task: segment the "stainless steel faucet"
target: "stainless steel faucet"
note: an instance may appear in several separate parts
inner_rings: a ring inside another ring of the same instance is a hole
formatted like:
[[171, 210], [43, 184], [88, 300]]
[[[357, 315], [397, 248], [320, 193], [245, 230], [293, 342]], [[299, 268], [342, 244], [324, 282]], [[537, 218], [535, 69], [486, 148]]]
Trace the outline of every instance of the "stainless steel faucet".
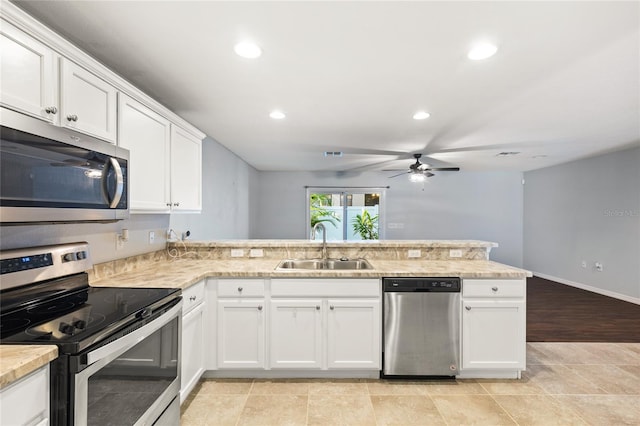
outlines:
[[313, 241], [314, 239], [315, 241], [316, 233], [317, 229], [320, 228], [322, 229], [323, 238], [322, 253], [322, 257], [323, 261], [327, 262], [327, 258], [326, 237], [326, 229], [324, 225], [320, 222], [319, 222], [314, 225], [311, 236]]

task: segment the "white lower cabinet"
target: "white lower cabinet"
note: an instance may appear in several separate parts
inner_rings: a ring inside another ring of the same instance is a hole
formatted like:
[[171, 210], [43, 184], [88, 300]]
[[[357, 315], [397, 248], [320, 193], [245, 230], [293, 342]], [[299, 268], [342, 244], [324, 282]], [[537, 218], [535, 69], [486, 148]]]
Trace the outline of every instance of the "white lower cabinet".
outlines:
[[205, 370], [204, 333], [206, 310], [204, 280], [183, 291], [182, 341], [181, 352], [181, 379], [180, 402], [182, 403], [195, 386]]
[[526, 319], [525, 284], [524, 280], [463, 280], [462, 316], [462, 368], [472, 370], [523, 370], [526, 366]]
[[381, 341], [380, 284], [379, 280], [348, 279], [298, 279], [294, 280], [274, 279], [271, 283], [272, 298], [270, 304], [270, 366], [274, 369], [285, 368], [308, 369], [364, 369], [375, 370], [380, 368]]
[[270, 362], [271, 368], [320, 368], [322, 364], [322, 300], [317, 299], [309, 300], [272, 300], [270, 304]]
[[0, 391], [0, 424], [10, 426], [31, 426], [35, 425], [40, 426], [44, 426], [49, 424], [49, 364], [18, 380]]
[[376, 300], [328, 300], [329, 307], [327, 321], [328, 340], [327, 340], [328, 368], [375, 369], [380, 368], [381, 339], [380, 334], [380, 302]]
[[251, 369], [264, 368], [265, 334], [265, 317], [264, 300], [219, 300], [217, 306], [217, 356], [218, 368]]

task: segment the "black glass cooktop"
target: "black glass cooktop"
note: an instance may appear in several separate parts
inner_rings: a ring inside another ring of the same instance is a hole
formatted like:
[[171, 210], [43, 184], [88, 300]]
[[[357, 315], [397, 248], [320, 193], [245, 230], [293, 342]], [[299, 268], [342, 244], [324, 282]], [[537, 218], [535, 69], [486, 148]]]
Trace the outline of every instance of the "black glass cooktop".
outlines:
[[18, 294], [8, 309], [4, 299], [2, 313], [0, 317], [0, 343], [45, 344], [57, 344], [63, 353], [72, 353], [82, 342], [111, 327], [125, 326], [148, 314], [145, 310], [155, 304], [173, 299], [179, 294], [180, 289], [152, 288], [127, 288], [87, 287], [71, 291], [63, 291], [61, 296], [52, 289], [47, 297], [27, 302], [28, 297], [23, 297], [24, 304]]

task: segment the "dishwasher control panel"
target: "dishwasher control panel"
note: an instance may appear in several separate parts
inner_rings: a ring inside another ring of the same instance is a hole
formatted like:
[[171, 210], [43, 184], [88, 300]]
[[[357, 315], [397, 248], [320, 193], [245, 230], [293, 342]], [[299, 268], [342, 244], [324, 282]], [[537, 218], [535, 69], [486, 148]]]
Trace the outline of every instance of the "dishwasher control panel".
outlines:
[[460, 278], [447, 278], [449, 277], [441, 278], [409, 278], [402, 277], [398, 278], [383, 278], [383, 286], [384, 292], [460, 292], [461, 288], [461, 283]]

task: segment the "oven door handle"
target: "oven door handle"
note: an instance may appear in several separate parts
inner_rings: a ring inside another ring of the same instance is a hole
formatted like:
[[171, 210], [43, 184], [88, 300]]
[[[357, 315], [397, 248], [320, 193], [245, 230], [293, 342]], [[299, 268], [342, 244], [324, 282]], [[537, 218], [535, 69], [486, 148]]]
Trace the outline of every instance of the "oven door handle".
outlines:
[[161, 328], [175, 318], [181, 315], [182, 301], [181, 301], [157, 319], [130, 333], [108, 344], [88, 353], [87, 354], [87, 365], [90, 365], [114, 354], [119, 354], [124, 352], [142, 341], [156, 331]]

